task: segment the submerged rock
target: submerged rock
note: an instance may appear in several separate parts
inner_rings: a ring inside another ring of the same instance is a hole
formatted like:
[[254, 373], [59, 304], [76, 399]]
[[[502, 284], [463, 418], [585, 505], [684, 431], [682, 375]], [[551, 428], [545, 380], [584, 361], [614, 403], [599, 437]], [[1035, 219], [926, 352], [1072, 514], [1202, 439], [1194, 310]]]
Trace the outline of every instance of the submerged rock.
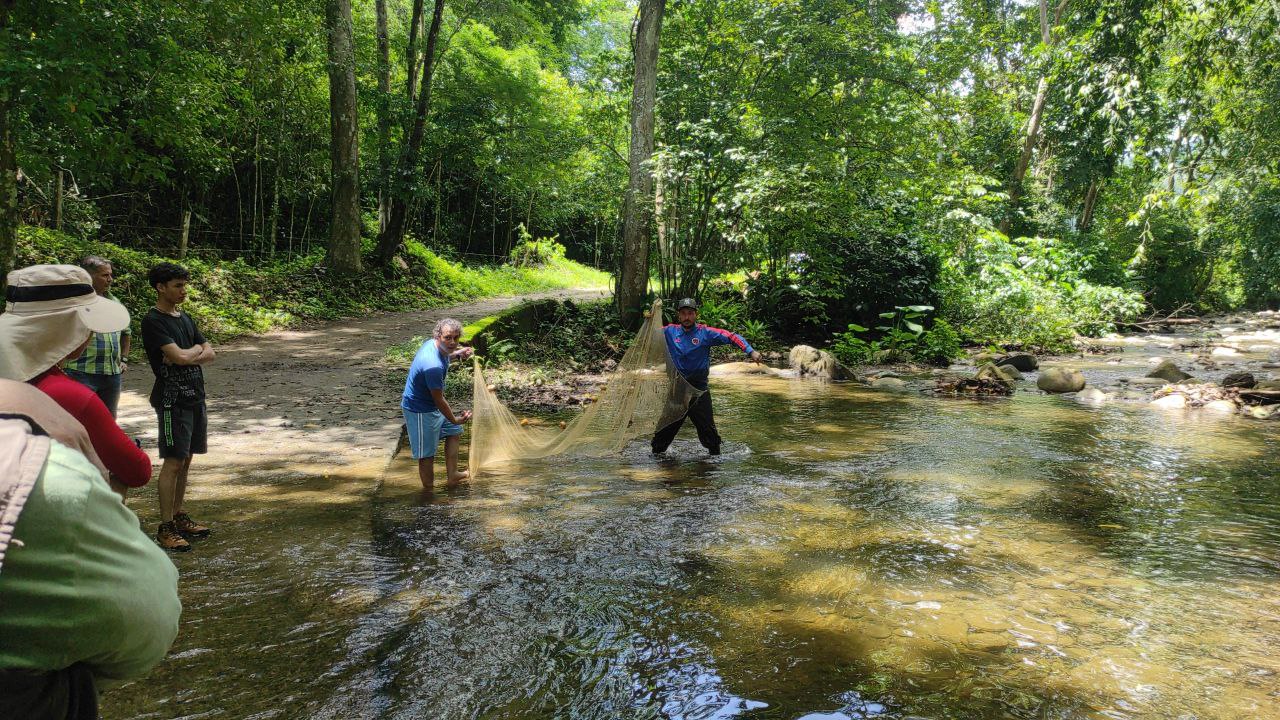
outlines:
[[1079, 392], [1075, 399], [1079, 402], [1090, 404], [1102, 404], [1111, 398], [1105, 392], [1096, 388], [1089, 388]]
[[1170, 360], [1164, 360], [1157, 365], [1151, 372], [1147, 374], [1146, 378], [1158, 378], [1171, 383], [1177, 383], [1192, 377], [1190, 374], [1184, 372], [1180, 369]]
[[891, 389], [903, 389], [906, 383], [901, 379], [897, 377], [887, 377], [881, 376], [870, 381], [870, 386], [874, 388]]
[[1143, 377], [1141, 378], [1122, 378], [1121, 381], [1134, 386], [1157, 387], [1162, 387], [1170, 383], [1160, 378]]
[[1051, 393], [1058, 393], [1075, 392], [1083, 389], [1086, 384], [1083, 374], [1077, 369], [1066, 367], [1053, 367], [1042, 370], [1037, 380], [1037, 386], [1040, 390]]
[[1214, 400], [1207, 403], [1203, 406], [1203, 410], [1215, 413], [1228, 414], [1232, 414], [1236, 413], [1238, 408], [1235, 403], [1229, 400]]
[[1252, 373], [1246, 372], [1231, 373], [1224, 377], [1221, 384], [1224, 388], [1234, 387], [1239, 388], [1253, 388], [1256, 384], [1256, 380]]

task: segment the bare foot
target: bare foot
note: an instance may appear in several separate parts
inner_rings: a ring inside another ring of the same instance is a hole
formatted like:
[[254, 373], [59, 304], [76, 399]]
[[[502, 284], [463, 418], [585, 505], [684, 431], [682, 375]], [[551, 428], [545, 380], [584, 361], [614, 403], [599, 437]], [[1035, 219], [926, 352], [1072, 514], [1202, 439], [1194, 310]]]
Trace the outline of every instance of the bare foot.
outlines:
[[450, 488], [458, 486], [463, 481], [469, 478], [469, 473], [466, 471], [459, 471], [447, 479], [446, 486]]

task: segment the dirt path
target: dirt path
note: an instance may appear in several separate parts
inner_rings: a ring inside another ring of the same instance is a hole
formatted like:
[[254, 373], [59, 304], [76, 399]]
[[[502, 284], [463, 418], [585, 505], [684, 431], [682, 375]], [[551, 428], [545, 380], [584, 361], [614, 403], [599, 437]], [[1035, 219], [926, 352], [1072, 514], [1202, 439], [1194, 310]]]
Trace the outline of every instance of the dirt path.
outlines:
[[[580, 290], [497, 298], [418, 312], [394, 313], [330, 322], [309, 329], [281, 331], [242, 339], [217, 347], [218, 360], [205, 371], [210, 418], [208, 454], [195, 460], [188, 498], [194, 502], [291, 477], [340, 476], [355, 482], [379, 475], [397, 440], [401, 421], [399, 403], [404, 375], [388, 370], [382, 359], [388, 346], [429, 332], [436, 320], [450, 315], [466, 323], [496, 313], [525, 300], [554, 297], [582, 300], [604, 297], [604, 292]], [[130, 435], [141, 439], [156, 461], [156, 417], [147, 400], [153, 376], [143, 364], [126, 372], [119, 422]], [[147, 521], [155, 513], [154, 482], [129, 499], [129, 505]]]

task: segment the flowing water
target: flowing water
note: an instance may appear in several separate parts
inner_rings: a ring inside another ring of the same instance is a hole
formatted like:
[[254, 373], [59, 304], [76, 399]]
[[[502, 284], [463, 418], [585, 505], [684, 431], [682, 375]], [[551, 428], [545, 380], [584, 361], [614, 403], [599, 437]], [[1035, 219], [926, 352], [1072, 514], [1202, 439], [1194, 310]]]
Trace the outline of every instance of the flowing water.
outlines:
[[619, 457], [546, 459], [509, 468], [460, 490], [423, 496], [410, 461], [395, 460], [378, 487], [356, 477], [269, 473], [202, 505], [219, 522], [219, 534], [182, 558], [183, 630], [170, 658], [147, 679], [107, 692], [103, 709], [109, 718], [745, 718], [1280, 718], [1280, 423], [1156, 411], [1133, 405], [1082, 406], [1067, 399], [1022, 392], [1011, 399], [953, 400], [773, 378], [712, 379], [726, 455], [707, 459], [687, 428], [667, 459], [653, 459], [639, 443]]

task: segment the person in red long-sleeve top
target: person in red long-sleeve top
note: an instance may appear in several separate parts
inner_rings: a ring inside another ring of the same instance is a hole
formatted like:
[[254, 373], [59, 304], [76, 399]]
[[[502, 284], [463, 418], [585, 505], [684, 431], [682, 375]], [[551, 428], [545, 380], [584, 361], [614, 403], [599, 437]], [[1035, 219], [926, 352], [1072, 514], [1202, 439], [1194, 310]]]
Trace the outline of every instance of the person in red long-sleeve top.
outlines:
[[118, 332], [128, 325], [129, 317], [123, 305], [96, 294], [88, 273], [79, 267], [67, 265], [37, 265], [11, 272], [8, 276], [5, 313], [0, 314], [0, 377], [29, 383], [43, 391], [85, 427], [95, 452], [111, 474], [113, 488], [123, 496], [129, 487], [141, 487], [151, 479], [151, 461], [147, 454], [125, 435], [99, 397], [91, 390], [65, 375], [58, 365], [81, 354], [92, 332]]
[[98, 395], [85, 386], [67, 376], [60, 368], [55, 366], [28, 382], [49, 396], [84, 426], [95, 451], [116, 482], [130, 488], [142, 487], [150, 481], [152, 468], [149, 456], [121, 430]]

